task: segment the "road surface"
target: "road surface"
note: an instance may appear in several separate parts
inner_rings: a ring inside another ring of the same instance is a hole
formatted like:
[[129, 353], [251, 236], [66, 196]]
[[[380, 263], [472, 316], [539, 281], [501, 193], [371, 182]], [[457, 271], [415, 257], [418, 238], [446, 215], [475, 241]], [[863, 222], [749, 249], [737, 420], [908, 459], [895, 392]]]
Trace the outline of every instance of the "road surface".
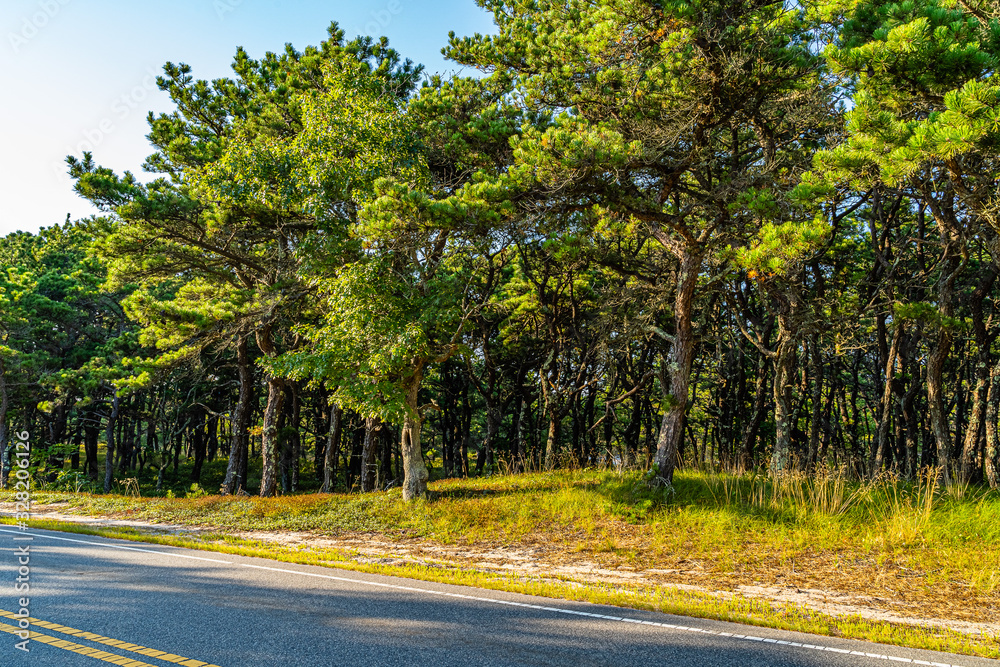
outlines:
[[[643, 611], [542, 598], [192, 550], [32, 529], [25, 532], [0, 526], [0, 667], [100, 667], [115, 664], [130, 667], [181, 665], [188, 667], [296, 667], [428, 665], [435, 666], [565, 665], [573, 667], [623, 665], [659, 666], [887, 666], [900, 664], [998, 666], [995, 661], [786, 632]], [[32, 619], [27, 653], [17, 648], [21, 593], [15, 591], [25, 544], [28, 548], [29, 613]]]

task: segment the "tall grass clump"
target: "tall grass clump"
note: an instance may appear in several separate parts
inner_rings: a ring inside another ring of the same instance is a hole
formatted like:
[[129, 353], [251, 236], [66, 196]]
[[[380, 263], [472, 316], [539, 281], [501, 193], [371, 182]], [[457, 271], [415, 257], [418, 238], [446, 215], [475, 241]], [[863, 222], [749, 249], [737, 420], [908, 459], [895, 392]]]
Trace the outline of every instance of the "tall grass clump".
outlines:
[[803, 513], [815, 513], [832, 516], [844, 514], [861, 499], [863, 492], [856, 484], [852, 484], [845, 475], [837, 471], [823, 471], [811, 476], [798, 472], [790, 471], [777, 474], [754, 474], [734, 475], [723, 473], [705, 473], [705, 483], [714, 500], [719, 506], [768, 511], [792, 510]]
[[939, 470], [927, 469], [912, 481], [887, 472], [868, 480], [853, 480], [842, 471], [826, 470], [809, 475], [791, 471], [778, 474], [735, 474], [719, 471], [689, 471], [679, 476], [677, 501], [704, 516], [703, 524], [720, 511], [730, 514], [732, 529], [742, 534], [744, 547], [788, 553], [823, 550], [879, 562], [890, 562], [926, 576], [928, 585], [939, 581], [960, 582], [971, 590], [992, 595], [1000, 590], [1000, 491], [967, 484], [939, 485]]
[[[789, 513], [802, 517], [811, 515], [846, 516], [884, 527], [899, 526], [918, 532], [929, 526], [935, 511], [970, 505], [984, 505], [990, 497], [999, 501], [998, 494], [957, 483], [947, 487], [940, 487], [938, 471], [932, 468], [921, 472], [916, 480], [905, 480], [892, 473], [883, 473], [870, 480], [853, 480], [840, 470], [830, 469], [808, 474], [796, 471], [734, 474], [723, 472], [698, 472], [688, 477], [701, 483], [716, 506], [762, 514]], [[689, 498], [697, 503], [697, 494], [688, 493]]]

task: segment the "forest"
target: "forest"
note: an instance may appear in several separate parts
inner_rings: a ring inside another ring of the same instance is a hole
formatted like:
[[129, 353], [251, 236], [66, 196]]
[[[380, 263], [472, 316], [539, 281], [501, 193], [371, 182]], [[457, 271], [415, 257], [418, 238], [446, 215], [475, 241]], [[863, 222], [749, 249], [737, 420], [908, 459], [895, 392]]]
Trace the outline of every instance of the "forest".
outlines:
[[443, 51], [462, 73], [433, 75], [377, 37], [348, 37], [335, 22], [319, 46], [279, 49], [257, 60], [238, 48], [229, 78], [201, 81], [187, 64], [166, 63], [157, 81], [174, 110], [148, 117], [150, 152], [141, 174], [113, 172], [90, 153], [66, 157], [76, 191], [102, 213], [0, 238], [0, 438], [5, 486], [15, 461], [15, 432], [31, 434], [33, 478], [51, 488], [109, 493], [140, 477], [154, 496], [198, 483], [222, 494], [367, 491], [401, 487], [404, 500], [425, 497], [429, 479], [591, 466], [640, 469], [652, 486], [669, 487], [678, 466], [811, 475], [833, 470], [852, 478], [936, 476], [939, 484], [1000, 485], [1000, 285], [1000, 1], [973, 0], [765, 2], [761, 0], [476, 0], [496, 21], [493, 35], [452, 36]]

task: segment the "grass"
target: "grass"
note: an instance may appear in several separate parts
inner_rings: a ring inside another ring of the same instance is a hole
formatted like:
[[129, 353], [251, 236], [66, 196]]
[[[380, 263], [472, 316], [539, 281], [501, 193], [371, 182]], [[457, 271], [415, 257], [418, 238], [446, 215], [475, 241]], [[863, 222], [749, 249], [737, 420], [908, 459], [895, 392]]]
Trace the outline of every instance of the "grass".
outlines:
[[[771, 477], [678, 471], [672, 492], [650, 489], [638, 473], [587, 470], [433, 482], [431, 500], [406, 504], [397, 491], [357, 495], [291, 495], [271, 499], [207, 496], [170, 499], [35, 492], [34, 503], [66, 503], [62, 511], [145, 521], [209, 527], [213, 533], [199, 537], [150, 535], [112, 529], [115, 536], [435, 580], [634, 607], [996, 658], [1000, 657], [1000, 639], [823, 614], [795, 605], [770, 603], [740, 595], [711, 595], [669, 586], [678, 582], [736, 594], [748, 586], [794, 590], [822, 589], [864, 596], [899, 615], [986, 623], [1000, 616], [1000, 493], [975, 487], [940, 490], [929, 477], [912, 484], [886, 477], [862, 485], [835, 475]], [[295, 530], [345, 536], [364, 536], [419, 545], [448, 545], [474, 553], [497, 547], [529, 549], [553, 566], [583, 560], [603, 568], [659, 572], [642, 586], [504, 576], [472, 569], [473, 560], [451, 559], [449, 568], [408, 563], [394, 566], [365, 563], [341, 551], [305, 550], [239, 539], [233, 532]]]

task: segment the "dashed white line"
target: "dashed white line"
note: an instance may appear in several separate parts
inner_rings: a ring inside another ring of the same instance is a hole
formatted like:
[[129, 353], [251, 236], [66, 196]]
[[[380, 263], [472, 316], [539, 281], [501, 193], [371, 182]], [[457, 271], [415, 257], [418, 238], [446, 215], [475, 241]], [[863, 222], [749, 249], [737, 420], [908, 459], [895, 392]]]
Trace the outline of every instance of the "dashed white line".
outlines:
[[880, 660], [935, 667], [963, 667], [955, 664], [933, 662], [881, 654], [865, 653], [827, 646], [821, 646], [725, 632], [622, 617], [611, 616], [574, 610], [462, 594], [380, 582], [375, 582], [344, 577], [209, 558], [193, 556], [166, 551], [95, 542], [84, 540], [0, 529], [0, 533], [8, 533], [114, 549], [155, 554], [163, 556], [208, 562], [330, 580], [358, 585], [464, 599], [473, 601], [521, 607], [567, 615], [585, 616], [611, 621], [646, 625], [685, 632], [700, 633], [738, 640], [787, 645], [812, 651], [856, 655]]

